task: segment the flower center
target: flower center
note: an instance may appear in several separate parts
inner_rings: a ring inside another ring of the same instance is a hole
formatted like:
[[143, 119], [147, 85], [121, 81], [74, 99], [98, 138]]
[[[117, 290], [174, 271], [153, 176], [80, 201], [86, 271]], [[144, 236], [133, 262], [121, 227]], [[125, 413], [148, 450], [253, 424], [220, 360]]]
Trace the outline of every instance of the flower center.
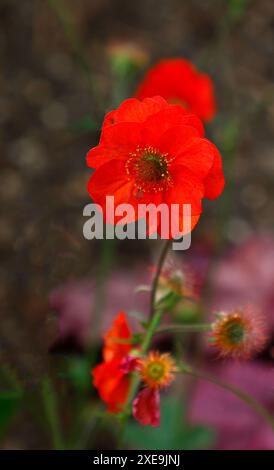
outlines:
[[158, 380], [162, 378], [165, 372], [165, 368], [163, 364], [155, 362], [153, 363], [151, 363], [148, 367], [148, 375], [154, 380]]
[[173, 184], [172, 178], [169, 172], [169, 165], [174, 159], [167, 154], [163, 154], [156, 149], [149, 147], [141, 148], [137, 147], [136, 151], [130, 154], [130, 156], [126, 163], [126, 171], [129, 179], [134, 179], [137, 190], [143, 192], [153, 192], [155, 193], [163, 191]]
[[174, 373], [176, 369], [175, 363], [168, 353], [162, 354], [156, 351], [153, 351], [148, 354], [148, 356], [140, 361], [139, 367], [139, 371], [142, 379], [148, 387], [153, 388], [159, 389], [164, 387], [168, 385], [173, 381], [174, 377]]
[[238, 344], [242, 342], [244, 338], [245, 334], [245, 330], [244, 326], [240, 320], [241, 319], [230, 319], [225, 326], [225, 329], [226, 335], [229, 341], [233, 344]]

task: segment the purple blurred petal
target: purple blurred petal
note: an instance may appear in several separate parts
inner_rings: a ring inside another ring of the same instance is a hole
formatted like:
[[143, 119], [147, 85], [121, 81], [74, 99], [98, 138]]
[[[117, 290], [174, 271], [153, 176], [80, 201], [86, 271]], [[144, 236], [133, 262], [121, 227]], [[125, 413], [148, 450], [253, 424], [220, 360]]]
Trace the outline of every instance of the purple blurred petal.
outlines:
[[[214, 384], [199, 379], [192, 395], [190, 411], [190, 418], [193, 423], [198, 423], [212, 426], [218, 430], [218, 439], [217, 448], [222, 449], [244, 449], [248, 450], [257, 449], [274, 449], [274, 432], [272, 428], [246, 404], [230, 392], [225, 390]], [[246, 363], [230, 363], [225, 365], [223, 364], [211, 370], [211, 374], [227, 382], [235, 385], [250, 394], [269, 409], [274, 416], [274, 369], [262, 363], [254, 363], [250, 364]]]
[[233, 309], [246, 303], [252, 303], [260, 308], [270, 328], [274, 331], [274, 242], [273, 238], [265, 236], [253, 238], [231, 251], [218, 265], [213, 275], [212, 282], [213, 290], [212, 309], [216, 311], [222, 309]]
[[76, 344], [80, 346], [87, 346], [89, 339], [96, 339], [95, 336], [102, 335], [109, 326], [114, 315], [123, 310], [128, 313], [131, 311], [136, 311], [147, 314], [148, 305], [148, 293], [134, 293], [137, 285], [146, 283], [148, 274], [144, 269], [138, 269], [136, 270], [114, 272], [106, 282], [103, 301], [104, 305], [99, 320], [99, 324], [96, 325], [96, 335], [92, 328], [92, 322], [94, 318], [94, 309], [96, 282], [92, 279], [84, 279], [77, 281], [73, 281], [60, 286], [52, 291], [49, 298], [49, 306], [58, 314], [58, 327], [59, 333], [55, 343], [57, 345], [73, 338]]

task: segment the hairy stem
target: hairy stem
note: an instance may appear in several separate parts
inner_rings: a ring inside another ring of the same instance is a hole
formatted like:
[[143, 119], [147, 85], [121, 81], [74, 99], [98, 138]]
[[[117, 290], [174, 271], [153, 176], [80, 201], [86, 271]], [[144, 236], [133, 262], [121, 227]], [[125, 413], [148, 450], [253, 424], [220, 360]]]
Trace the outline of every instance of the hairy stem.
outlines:
[[209, 324], [198, 324], [192, 324], [178, 325], [176, 324], [163, 326], [158, 328], [155, 333], [157, 334], [160, 333], [181, 333], [179, 332], [186, 333], [203, 332], [207, 332], [211, 330], [213, 325]]
[[172, 242], [172, 240], [167, 240], [164, 244], [160, 256], [155, 275], [153, 282], [152, 287], [150, 302], [150, 319], [153, 316], [155, 307], [155, 302], [156, 294], [160, 276], [165, 260], [170, 246]]

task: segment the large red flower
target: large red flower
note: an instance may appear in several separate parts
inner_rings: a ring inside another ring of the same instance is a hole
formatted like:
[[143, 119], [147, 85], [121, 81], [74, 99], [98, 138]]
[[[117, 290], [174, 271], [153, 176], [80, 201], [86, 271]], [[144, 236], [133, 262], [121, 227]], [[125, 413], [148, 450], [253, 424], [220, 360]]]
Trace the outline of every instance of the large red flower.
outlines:
[[203, 73], [199, 73], [191, 62], [187, 60], [178, 58], [162, 60], [149, 70], [136, 92], [136, 97], [140, 99], [157, 95], [161, 95], [171, 103], [181, 104], [187, 109], [196, 114], [205, 121], [209, 121], [214, 117], [216, 110], [215, 98], [214, 93], [213, 84], [209, 76]]
[[92, 372], [94, 386], [96, 387], [101, 398], [107, 405], [108, 411], [116, 413], [121, 411], [128, 395], [129, 383], [128, 373], [131, 365], [128, 359], [129, 352], [132, 348], [131, 341], [132, 334], [128, 325], [125, 313], [120, 312], [116, 317], [111, 328], [106, 334], [104, 338], [103, 358], [103, 362], [94, 368]]
[[[130, 204], [135, 211], [123, 218], [123, 223], [128, 223], [144, 215], [138, 209], [139, 204], [154, 204], [158, 207], [160, 203], [165, 203], [170, 210], [169, 217], [174, 209], [174, 204], [179, 205], [180, 211], [178, 215], [179, 229], [181, 233], [186, 233], [183, 220], [183, 204], [189, 204], [191, 208], [191, 229], [196, 225], [202, 210], [201, 202], [203, 197], [213, 199], [219, 196], [223, 189], [224, 181], [220, 154], [215, 146], [208, 140], [204, 138], [203, 125], [197, 116], [190, 114], [178, 105], [170, 105], [162, 97], [154, 97], [140, 101], [134, 98], [124, 101], [117, 110], [111, 111], [105, 119], [99, 145], [88, 152], [87, 159], [88, 165], [96, 169], [89, 181], [88, 190], [94, 201], [102, 207], [107, 222], [119, 222], [123, 214], [115, 216], [114, 220], [109, 220], [106, 205], [106, 196], [113, 196], [115, 209], [119, 204], [126, 203]], [[149, 221], [149, 234], [154, 233], [161, 225], [160, 217]]]

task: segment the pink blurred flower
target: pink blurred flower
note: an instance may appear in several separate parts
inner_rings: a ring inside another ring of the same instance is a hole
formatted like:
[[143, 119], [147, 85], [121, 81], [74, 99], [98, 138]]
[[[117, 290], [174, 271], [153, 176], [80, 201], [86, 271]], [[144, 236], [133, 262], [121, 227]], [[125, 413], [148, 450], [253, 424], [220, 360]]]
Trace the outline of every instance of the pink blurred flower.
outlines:
[[[246, 404], [230, 392], [225, 390], [214, 384], [199, 380], [192, 394], [190, 409], [190, 418], [191, 422], [209, 425], [217, 430], [217, 448], [225, 450], [269, 450], [274, 448], [274, 432], [272, 428]], [[211, 373], [223, 380], [237, 386], [250, 394], [269, 409], [272, 414], [274, 413], [274, 369], [262, 363], [229, 363], [225, 365], [223, 364], [213, 369]]]
[[96, 324], [93, 330], [96, 283], [94, 279], [85, 279], [69, 282], [58, 287], [51, 292], [49, 298], [49, 306], [57, 313], [58, 319], [58, 335], [50, 350], [55, 350], [67, 345], [81, 349], [87, 346], [90, 340], [97, 340], [104, 332], [108, 327], [114, 315], [121, 310], [140, 313], [148, 311], [148, 293], [134, 293], [137, 285], [145, 283], [144, 275], [145, 269], [130, 270], [132, 271], [123, 270], [114, 272], [106, 282], [105, 289], [102, 300], [103, 304], [99, 319], [96, 319]]

